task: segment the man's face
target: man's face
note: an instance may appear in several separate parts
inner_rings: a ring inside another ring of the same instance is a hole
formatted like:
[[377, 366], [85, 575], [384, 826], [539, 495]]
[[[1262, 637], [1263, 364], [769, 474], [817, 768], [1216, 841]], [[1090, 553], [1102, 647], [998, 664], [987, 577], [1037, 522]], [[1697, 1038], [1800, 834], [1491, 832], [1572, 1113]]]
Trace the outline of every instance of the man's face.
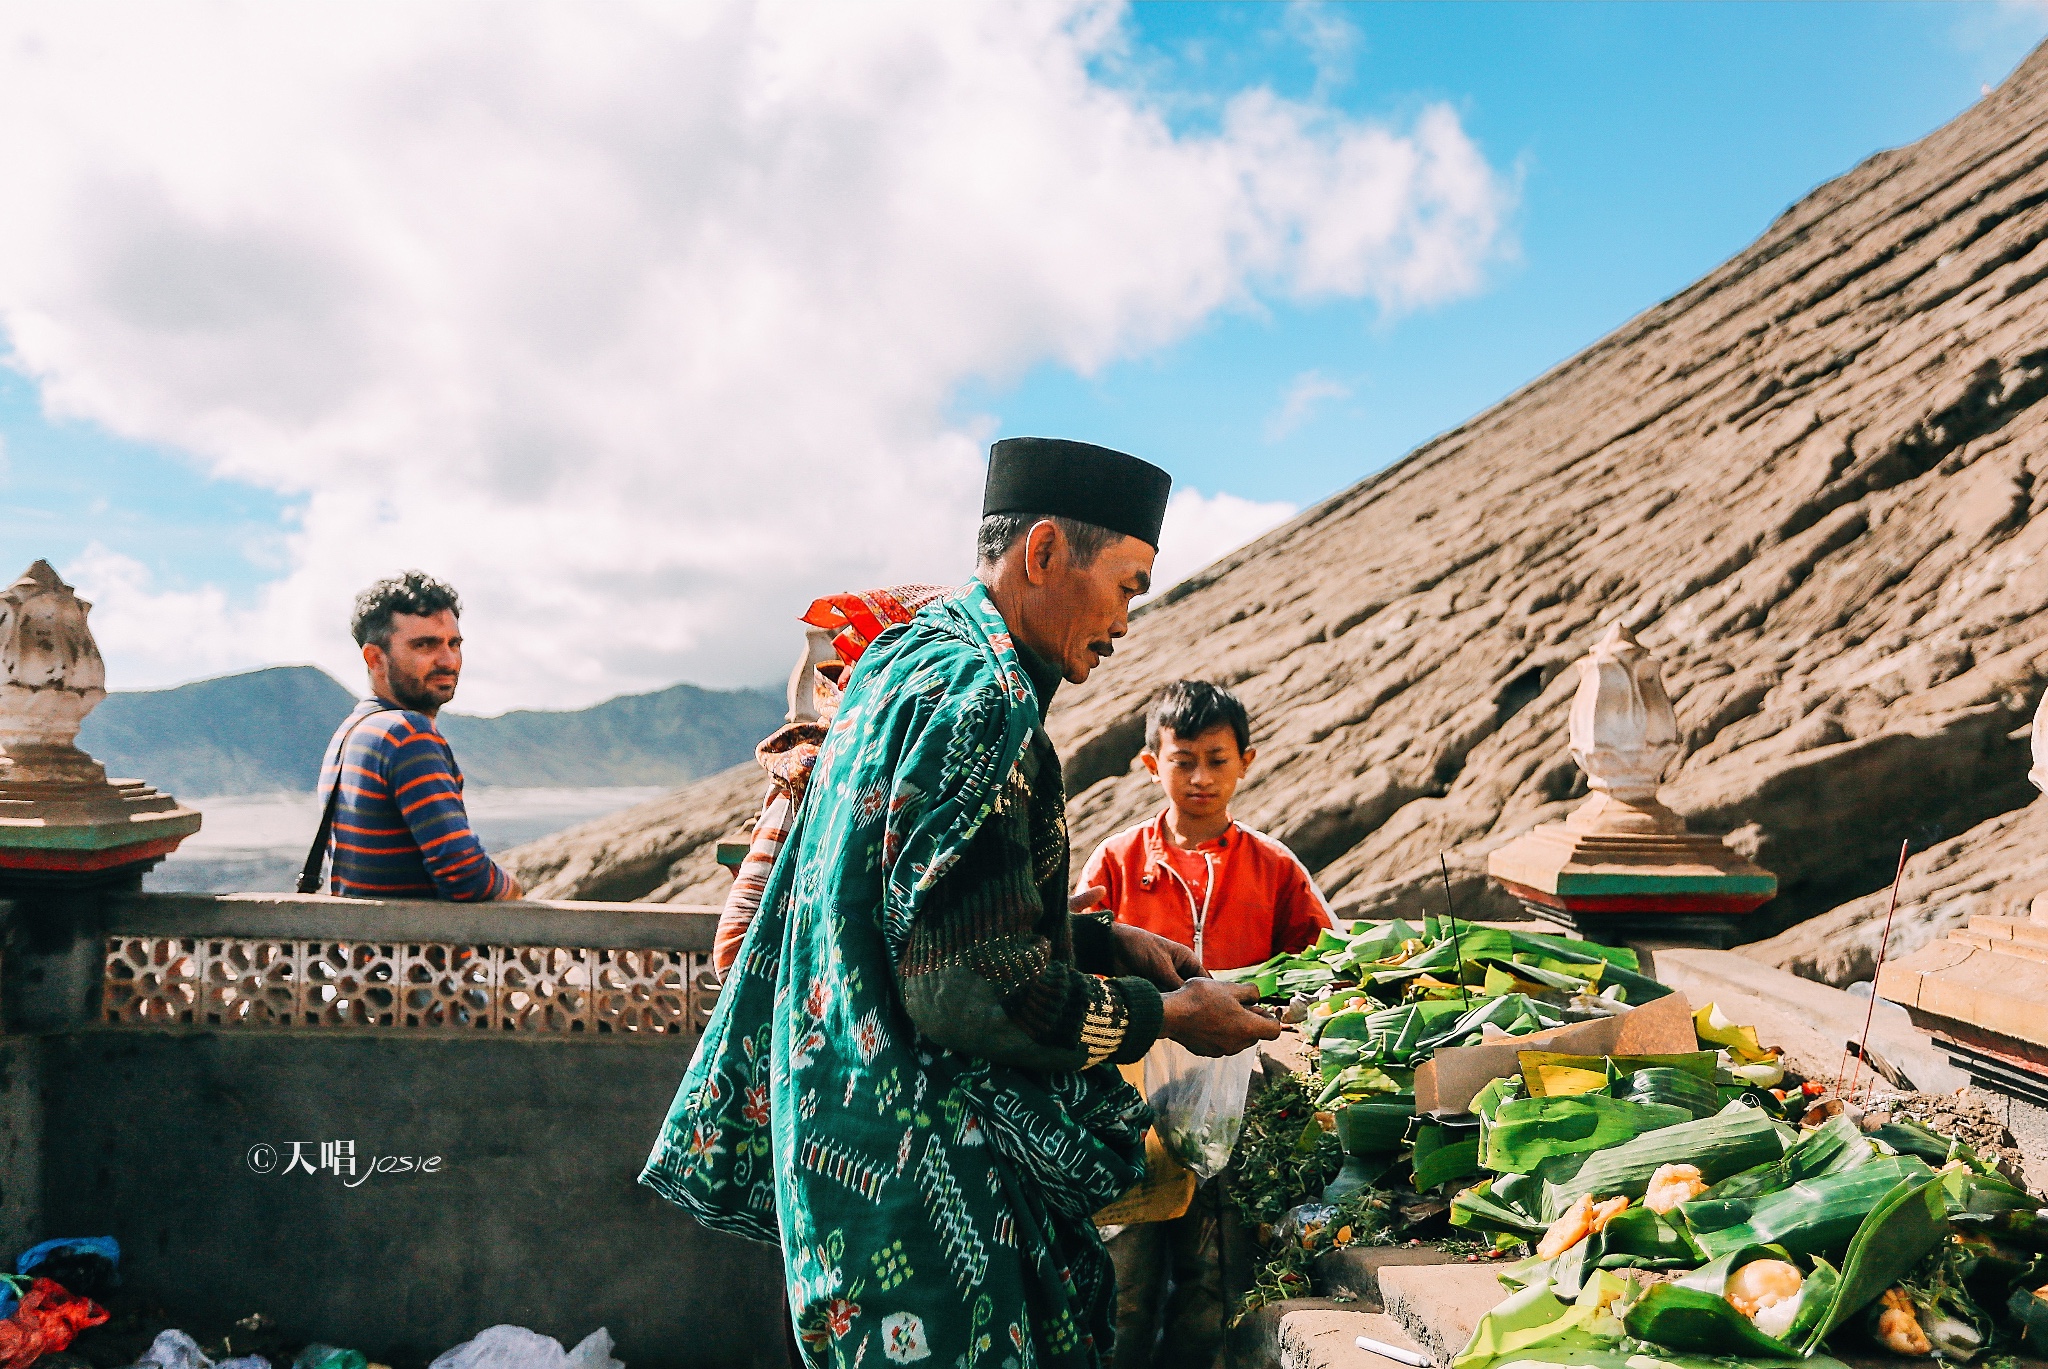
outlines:
[[1240, 751], [1234, 729], [1227, 724], [1218, 724], [1191, 738], [1183, 738], [1164, 726], [1160, 730], [1157, 752], [1141, 753], [1146, 768], [1162, 786], [1175, 810], [1192, 818], [1212, 818], [1225, 812], [1256, 753], [1252, 748]]
[[373, 686], [393, 702], [410, 709], [431, 714], [454, 698], [462, 665], [462, 639], [458, 619], [451, 609], [429, 615], [393, 614], [389, 648], [381, 648], [373, 643], [362, 648]]
[[1149, 590], [1156, 549], [1141, 540], [1126, 536], [1101, 551], [1087, 567], [1076, 564], [1065, 536], [1049, 520], [1036, 525], [1027, 533], [1026, 570], [1037, 599], [1028, 644], [1057, 668], [1068, 683], [1082, 684], [1097, 664], [1113, 653], [1113, 641], [1127, 634], [1130, 601]]

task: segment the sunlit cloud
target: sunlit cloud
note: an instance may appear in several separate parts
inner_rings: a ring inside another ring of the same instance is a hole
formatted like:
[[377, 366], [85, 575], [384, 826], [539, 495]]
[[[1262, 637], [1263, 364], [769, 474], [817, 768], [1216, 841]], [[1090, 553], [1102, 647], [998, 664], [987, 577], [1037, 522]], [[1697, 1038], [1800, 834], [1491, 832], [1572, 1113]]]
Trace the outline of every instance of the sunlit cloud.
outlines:
[[[189, 454], [205, 473], [289, 497], [279, 573], [248, 601], [158, 583], [118, 544], [59, 567], [98, 598], [94, 617], [117, 684], [130, 688], [275, 661], [312, 661], [353, 679], [346, 605], [369, 579], [416, 565], [458, 585], [472, 650], [466, 706], [566, 705], [671, 682], [754, 683], [783, 668], [791, 617], [818, 592], [967, 575], [989, 421], [954, 417], [962, 385], [1001, 386], [1047, 362], [1085, 374], [1175, 342], [1220, 312], [1275, 300], [1360, 299], [1397, 314], [1478, 290], [1503, 247], [1514, 192], [1444, 105], [1389, 124], [1250, 87], [1205, 131], [1175, 131], [1146, 95], [1094, 75], [1123, 39], [1121, 10], [1096, 3], [511, 6], [440, 4], [14, 4], [0, 11], [0, 333], [51, 413]], [[1292, 506], [1187, 492], [1174, 507], [1187, 570], [1291, 512]]]

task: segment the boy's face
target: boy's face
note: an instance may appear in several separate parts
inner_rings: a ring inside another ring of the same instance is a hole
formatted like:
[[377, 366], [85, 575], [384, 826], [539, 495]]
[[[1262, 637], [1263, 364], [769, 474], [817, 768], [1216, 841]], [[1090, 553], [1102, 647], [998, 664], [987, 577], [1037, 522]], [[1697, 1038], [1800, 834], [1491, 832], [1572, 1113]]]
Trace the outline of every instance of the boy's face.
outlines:
[[1226, 811], [1233, 794], [1255, 757], [1255, 749], [1239, 750], [1235, 733], [1228, 724], [1216, 725], [1191, 738], [1182, 738], [1168, 728], [1161, 727], [1157, 753], [1142, 752], [1143, 763], [1161, 785], [1174, 809], [1192, 817], [1212, 818]]

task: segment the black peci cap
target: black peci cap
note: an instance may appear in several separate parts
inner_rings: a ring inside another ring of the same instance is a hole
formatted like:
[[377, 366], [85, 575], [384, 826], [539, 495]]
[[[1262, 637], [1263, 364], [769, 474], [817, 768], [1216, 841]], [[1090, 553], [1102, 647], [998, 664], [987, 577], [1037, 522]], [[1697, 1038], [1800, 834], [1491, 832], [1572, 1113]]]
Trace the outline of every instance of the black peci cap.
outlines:
[[1062, 516], [1102, 527], [1142, 540], [1156, 549], [1171, 487], [1171, 475], [1153, 464], [1115, 450], [1077, 441], [1029, 437], [1002, 439], [991, 446], [982, 514], [1025, 513]]

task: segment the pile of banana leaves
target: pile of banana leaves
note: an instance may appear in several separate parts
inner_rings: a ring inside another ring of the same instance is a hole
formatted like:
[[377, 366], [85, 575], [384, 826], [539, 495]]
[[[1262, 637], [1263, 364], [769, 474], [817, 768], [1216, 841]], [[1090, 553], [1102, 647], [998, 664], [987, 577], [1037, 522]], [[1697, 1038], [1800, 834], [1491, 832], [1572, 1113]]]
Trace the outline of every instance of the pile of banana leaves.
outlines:
[[1428, 1125], [1412, 1136], [1414, 1070], [1438, 1049], [1533, 1033], [1618, 1013], [1668, 994], [1670, 989], [1641, 974], [1636, 954], [1625, 949], [1426, 916], [1419, 927], [1402, 920], [1354, 925], [1349, 933], [1327, 931], [1307, 950], [1216, 977], [1257, 984], [1263, 997], [1308, 1001], [1303, 1034], [1318, 1051], [1315, 1106], [1334, 1115], [1348, 1160], [1333, 1187], [1332, 1200], [1385, 1180], [1398, 1163], [1413, 1163], [1415, 1189], [1426, 1189], [1466, 1174], [1476, 1159], [1475, 1138]]
[[[1412, 1002], [1508, 997], [1568, 1006], [1572, 999], [1602, 998], [1607, 1013], [1666, 995], [1670, 990], [1639, 973], [1637, 955], [1628, 949], [1488, 927], [1449, 918], [1425, 917], [1419, 927], [1399, 919], [1377, 924], [1354, 923], [1348, 932], [1324, 930], [1317, 942], [1299, 953], [1277, 956], [1261, 964], [1215, 974], [1220, 981], [1256, 983], [1262, 999], [1319, 999], [1326, 1005], [1368, 1000], [1382, 1007]], [[1581, 1009], [1582, 1015], [1597, 1015], [1599, 1009]]]
[[1714, 1082], [1728, 1067], [1716, 1050], [1690, 1057], [1573, 1058], [1523, 1052], [1521, 1076], [1497, 1081], [1477, 1097], [1476, 1178], [1451, 1199], [1452, 1224], [1535, 1254], [1499, 1271], [1511, 1295], [1483, 1319], [1454, 1369], [1500, 1369], [1520, 1363], [1623, 1366], [1833, 1364], [1824, 1352], [1861, 1353], [1873, 1348], [1956, 1363], [1987, 1363], [2020, 1349], [2038, 1352], [2048, 1331], [2048, 1300], [2033, 1291], [2048, 1282], [2048, 1212], [1965, 1145], [1907, 1119], [1859, 1122], [1849, 1109], [1815, 1107], [1804, 1130], [1774, 1115], [1763, 1089]]

